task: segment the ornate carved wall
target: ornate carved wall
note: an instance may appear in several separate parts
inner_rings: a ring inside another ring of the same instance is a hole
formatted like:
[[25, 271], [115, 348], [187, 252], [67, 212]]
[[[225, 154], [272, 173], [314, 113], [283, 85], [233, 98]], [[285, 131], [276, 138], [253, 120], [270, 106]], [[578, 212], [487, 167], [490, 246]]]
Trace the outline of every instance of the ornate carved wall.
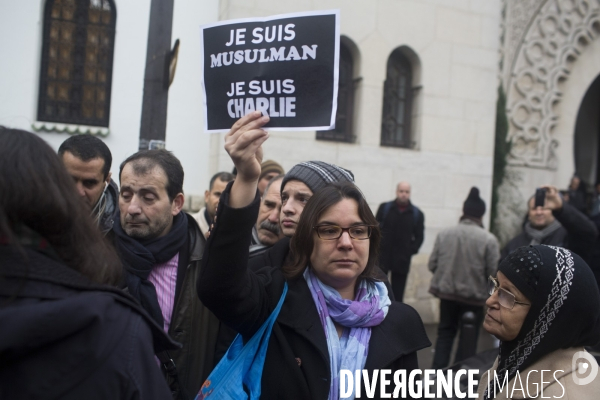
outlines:
[[559, 165], [554, 151], [559, 144], [553, 136], [553, 131], [559, 117], [554, 109], [561, 100], [561, 85], [568, 79], [571, 66], [581, 53], [586, 45], [600, 34], [600, 1], [596, 0], [514, 0], [507, 3], [504, 51], [504, 69], [511, 71], [507, 78], [507, 112], [510, 123], [509, 132], [512, 148], [508, 162], [513, 165], [555, 170]]

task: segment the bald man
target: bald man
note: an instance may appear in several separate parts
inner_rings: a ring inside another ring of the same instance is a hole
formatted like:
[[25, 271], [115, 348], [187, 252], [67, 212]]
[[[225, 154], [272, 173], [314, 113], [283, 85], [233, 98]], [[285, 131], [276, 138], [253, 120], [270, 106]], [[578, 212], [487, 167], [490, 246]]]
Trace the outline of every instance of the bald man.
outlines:
[[380, 266], [385, 272], [391, 271], [391, 286], [397, 301], [403, 301], [403, 297], [412, 256], [417, 253], [424, 240], [424, 214], [410, 202], [411, 188], [409, 182], [399, 182], [396, 189], [396, 199], [380, 205], [376, 215], [376, 218], [380, 225], [383, 237], [381, 245]]

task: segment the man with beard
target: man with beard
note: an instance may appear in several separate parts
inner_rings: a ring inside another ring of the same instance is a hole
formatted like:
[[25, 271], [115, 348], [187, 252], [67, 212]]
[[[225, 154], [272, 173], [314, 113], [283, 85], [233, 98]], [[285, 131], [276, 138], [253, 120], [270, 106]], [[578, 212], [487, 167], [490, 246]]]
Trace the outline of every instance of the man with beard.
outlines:
[[200, 274], [200, 264], [206, 240], [194, 218], [181, 211], [184, 203], [183, 186], [184, 172], [179, 160], [166, 150], [143, 150], [127, 158], [120, 166], [119, 223], [114, 223], [115, 244], [126, 271], [126, 285], [129, 291], [150, 315], [176, 341], [184, 346], [179, 350], [167, 352], [156, 346], [157, 355], [175, 398], [193, 398], [213, 367], [214, 351], [218, 329], [218, 320], [200, 301], [193, 288]]
[[67, 171], [74, 181], [78, 194], [88, 207], [94, 220], [103, 234], [107, 234], [112, 228], [117, 213], [118, 187], [111, 178], [110, 170], [112, 162], [112, 155], [106, 144], [100, 139], [89, 134], [72, 136], [63, 142], [59, 148], [58, 153]]
[[252, 239], [250, 247], [250, 258], [262, 253], [272, 246], [279, 240], [284, 237], [281, 231], [279, 223], [279, 215], [281, 208], [281, 197], [280, 193], [281, 185], [281, 181], [285, 175], [281, 174], [271, 179], [268, 183], [262, 196], [258, 217], [252, 233]]

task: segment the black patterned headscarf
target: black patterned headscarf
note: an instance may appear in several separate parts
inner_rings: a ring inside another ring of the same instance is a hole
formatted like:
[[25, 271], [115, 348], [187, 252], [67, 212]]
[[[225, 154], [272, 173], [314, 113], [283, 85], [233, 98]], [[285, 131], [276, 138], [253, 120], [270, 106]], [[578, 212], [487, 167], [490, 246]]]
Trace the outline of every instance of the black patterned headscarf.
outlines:
[[[590, 268], [578, 255], [560, 247], [540, 245], [519, 248], [507, 256], [501, 263], [498, 270], [504, 274], [518, 290], [522, 292], [530, 302], [531, 306], [518, 335], [514, 340], [501, 342], [498, 361], [497, 376], [505, 376], [507, 371], [509, 381], [516, 375], [517, 371], [521, 372], [543, 357], [558, 349], [597, 344], [600, 340], [600, 293], [594, 276]], [[493, 398], [486, 390], [484, 399]]]

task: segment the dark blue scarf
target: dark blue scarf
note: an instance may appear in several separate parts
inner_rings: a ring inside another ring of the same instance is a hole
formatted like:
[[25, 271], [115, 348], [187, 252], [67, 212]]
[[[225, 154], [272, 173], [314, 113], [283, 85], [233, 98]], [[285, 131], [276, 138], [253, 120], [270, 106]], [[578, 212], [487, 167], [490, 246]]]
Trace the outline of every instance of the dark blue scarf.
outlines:
[[[118, 222], [113, 225], [113, 230], [116, 234], [115, 243], [116, 248], [120, 255], [126, 271], [126, 281], [130, 294], [139, 301], [141, 305], [153, 318], [160, 326], [164, 325], [162, 313], [158, 301], [155, 287], [147, 278], [155, 265], [167, 262], [177, 254], [185, 242], [187, 231], [187, 216], [183, 211], [173, 218], [173, 225], [168, 235], [148, 240], [138, 240], [127, 235]], [[115, 220], [120, 221], [120, 213], [116, 214]]]

